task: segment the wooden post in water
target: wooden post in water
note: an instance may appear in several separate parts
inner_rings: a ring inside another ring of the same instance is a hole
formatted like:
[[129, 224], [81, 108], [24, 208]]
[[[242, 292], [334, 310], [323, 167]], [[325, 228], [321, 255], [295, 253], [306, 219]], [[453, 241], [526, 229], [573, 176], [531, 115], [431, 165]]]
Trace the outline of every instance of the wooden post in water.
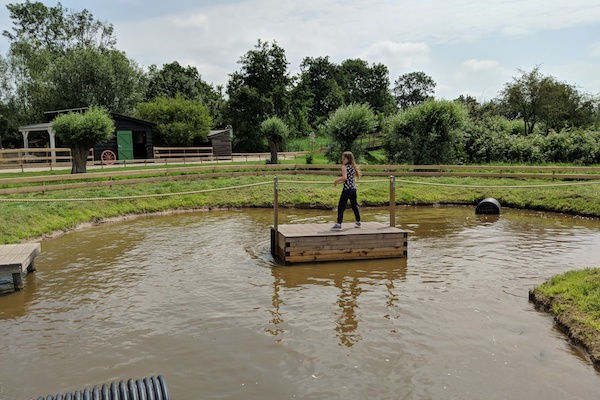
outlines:
[[276, 233], [278, 230], [278, 178], [276, 175], [274, 178], [274, 199], [273, 203], [274, 209], [274, 229]]
[[395, 199], [395, 176], [391, 175], [393, 176], [390, 176], [390, 195], [389, 206], [390, 218], [389, 216], [390, 221], [390, 225], [391, 227], [395, 227], [395, 208], [396, 204]]

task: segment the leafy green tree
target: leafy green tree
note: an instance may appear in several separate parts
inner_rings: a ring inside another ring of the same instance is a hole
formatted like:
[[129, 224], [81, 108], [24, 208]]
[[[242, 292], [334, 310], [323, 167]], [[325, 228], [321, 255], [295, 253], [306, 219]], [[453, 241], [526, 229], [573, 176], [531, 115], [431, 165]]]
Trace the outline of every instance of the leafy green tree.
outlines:
[[284, 49], [275, 42], [271, 43], [259, 40], [254, 49], [247, 52], [239, 61], [241, 70], [233, 73], [227, 86], [227, 92], [229, 99], [227, 110], [228, 117], [235, 133], [233, 146], [237, 149], [252, 151], [263, 150], [264, 146], [260, 138], [260, 123], [270, 116], [277, 116], [283, 119], [289, 114], [289, 87], [292, 81], [287, 70], [288, 64]]
[[10, 31], [6, 30], [2, 34], [9, 40], [10, 46], [8, 55], [13, 81], [12, 95], [19, 122], [28, 122], [42, 117], [42, 112], [53, 107], [52, 87], [49, 83], [49, 72], [55, 60], [69, 52], [77, 49], [90, 48], [101, 51], [114, 49], [115, 41], [112, 25], [95, 20], [90, 12], [86, 10], [76, 12], [63, 8], [60, 3], [53, 7], [49, 7], [40, 2], [26, 1], [22, 3], [7, 4], [7, 8], [14, 27]]
[[68, 113], [57, 116], [52, 122], [52, 126], [57, 136], [62, 142], [70, 147], [72, 158], [72, 174], [81, 173], [85, 173], [89, 149], [95, 145], [110, 139], [113, 135], [115, 130], [114, 123], [108, 112], [104, 109], [96, 107], [92, 107], [84, 113]]
[[315, 129], [326, 121], [330, 114], [344, 104], [344, 94], [338, 82], [338, 66], [330, 61], [328, 57], [320, 57], [314, 58], [306, 57], [301, 64], [300, 83], [312, 97], [308, 110], [308, 122]]
[[539, 123], [546, 132], [569, 127], [584, 127], [592, 124], [594, 120], [594, 104], [596, 100], [579, 92], [573, 85], [557, 81], [554, 77], [542, 75], [538, 65], [529, 72], [521, 71], [521, 76], [513, 78], [512, 82], [507, 83], [502, 93], [502, 99], [508, 112], [508, 117], [523, 119], [525, 135], [533, 133]]
[[125, 54], [117, 50], [100, 50], [89, 47], [68, 50], [56, 59], [49, 67], [47, 82], [49, 97], [45, 105], [47, 109], [61, 109], [88, 106], [101, 106], [113, 112], [126, 113], [133, 111], [134, 106], [142, 100], [143, 74], [140, 68], [127, 58]]
[[150, 101], [157, 97], [169, 97], [173, 98], [178, 95], [190, 100], [197, 100], [203, 103], [207, 108], [213, 120], [214, 126], [225, 124], [223, 113], [225, 105], [225, 100], [220, 86], [214, 87], [203, 80], [196, 67], [191, 66], [185, 67], [181, 66], [177, 61], [168, 64], [164, 64], [160, 70], [153, 64], [149, 69], [147, 90], [145, 96], [145, 101]]
[[156, 130], [155, 139], [158, 144], [187, 146], [194, 144], [198, 145], [206, 142], [207, 138], [212, 122], [211, 118], [205, 106], [200, 102], [196, 100], [188, 100], [178, 95], [176, 98], [158, 97], [151, 101], [138, 104], [136, 110], [136, 115], [140, 118], [153, 122], [157, 124]]
[[359, 59], [349, 59], [342, 62], [339, 68], [339, 84], [343, 91], [345, 104], [369, 104], [373, 111], [380, 114], [388, 114], [396, 110], [389, 89], [389, 75], [387, 67], [382, 64], [374, 64], [370, 67], [365, 60]]
[[394, 84], [393, 93], [397, 103], [401, 109], [412, 107], [432, 98], [434, 93], [436, 84], [433, 78], [421, 71], [402, 74]]
[[548, 83], [546, 78], [542, 76], [539, 70], [539, 66], [536, 66], [531, 72], [520, 71], [523, 75], [513, 78], [512, 82], [506, 84], [502, 93], [503, 99], [507, 106], [507, 108], [514, 116], [523, 120], [525, 135], [533, 132], [536, 124], [539, 120], [543, 101], [542, 96], [542, 87]]
[[430, 100], [421, 104], [398, 113], [390, 117], [385, 121], [383, 130], [384, 140], [384, 149], [389, 161], [395, 163], [432, 164], [452, 162], [457, 140], [457, 131], [464, 124], [465, 116], [461, 105], [450, 101], [436, 101]]
[[453, 101], [457, 102], [462, 105], [467, 111], [470, 118], [475, 121], [482, 121], [488, 118], [496, 117], [501, 115], [501, 107], [497, 100], [493, 100], [487, 101], [480, 103], [472, 96], [468, 95], [461, 95]]
[[327, 154], [328, 159], [332, 161], [339, 161], [343, 151], [352, 151], [358, 158], [361, 154], [363, 150], [356, 145], [356, 140], [360, 137], [372, 133], [375, 129], [377, 125], [377, 120], [369, 105], [365, 104], [351, 104], [346, 106], [342, 106], [332, 114], [325, 124], [326, 131], [332, 140], [332, 144]]
[[6, 6], [13, 21], [12, 31], [3, 30], [3, 35], [8, 38], [11, 43], [34, 49], [44, 49], [54, 53], [59, 53], [68, 49], [90, 47], [100, 49], [112, 49], [116, 43], [112, 24], [107, 24], [95, 19], [87, 9], [77, 12], [65, 8], [59, 3], [53, 7], [49, 7], [40, 2], [33, 2], [28, 0], [22, 3], [11, 3]]
[[284, 121], [277, 117], [271, 117], [262, 122], [260, 128], [261, 135], [267, 140], [270, 148], [271, 156], [270, 162], [273, 164], [277, 164], [277, 153], [284, 141], [289, 136], [289, 130]]
[[307, 137], [313, 130], [309, 123], [309, 114], [313, 99], [313, 96], [308, 86], [301, 81], [294, 80], [294, 84], [291, 88], [290, 93], [289, 112], [286, 119], [287, 123], [290, 128], [290, 134], [292, 134], [296, 137]]

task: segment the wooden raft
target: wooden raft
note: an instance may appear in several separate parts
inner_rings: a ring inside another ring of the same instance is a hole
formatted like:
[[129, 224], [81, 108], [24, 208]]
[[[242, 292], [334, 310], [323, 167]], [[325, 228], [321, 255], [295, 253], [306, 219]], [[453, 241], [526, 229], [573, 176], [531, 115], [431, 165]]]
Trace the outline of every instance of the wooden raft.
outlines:
[[331, 231], [332, 224], [290, 224], [278, 225], [277, 230], [271, 226], [271, 253], [276, 260], [285, 263], [291, 263], [323, 261], [392, 258], [407, 257], [407, 232], [381, 223], [373, 222], [364, 222], [361, 228], [354, 227], [354, 223], [348, 223], [341, 231]]
[[23, 288], [23, 274], [35, 271], [34, 258], [41, 253], [41, 247], [39, 243], [30, 243], [28, 244], [18, 244], [0, 245], [0, 274], [12, 274], [15, 291]]

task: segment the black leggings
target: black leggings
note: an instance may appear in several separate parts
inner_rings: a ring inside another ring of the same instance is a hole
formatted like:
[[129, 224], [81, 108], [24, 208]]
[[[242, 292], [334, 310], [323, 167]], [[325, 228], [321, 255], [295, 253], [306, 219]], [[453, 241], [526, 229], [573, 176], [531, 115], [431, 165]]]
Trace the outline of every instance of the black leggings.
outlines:
[[344, 189], [341, 194], [337, 210], [338, 214], [337, 219], [337, 223], [341, 225], [343, 218], [343, 214], [345, 210], [348, 200], [350, 200], [352, 210], [353, 210], [356, 220], [356, 221], [360, 221], [359, 207], [357, 203], [357, 193], [356, 189]]

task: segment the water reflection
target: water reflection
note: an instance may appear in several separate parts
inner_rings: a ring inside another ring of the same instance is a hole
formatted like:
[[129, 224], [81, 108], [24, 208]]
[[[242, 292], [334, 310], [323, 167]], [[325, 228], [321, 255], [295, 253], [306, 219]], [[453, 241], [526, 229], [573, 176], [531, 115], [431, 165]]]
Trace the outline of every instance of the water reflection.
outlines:
[[386, 260], [375, 260], [325, 263], [318, 264], [283, 266], [275, 266], [270, 269], [273, 276], [273, 286], [272, 305], [270, 325], [265, 331], [275, 336], [285, 332], [281, 327], [286, 315], [281, 310], [281, 305], [285, 303], [286, 289], [290, 289], [290, 298], [296, 297], [298, 289], [310, 289], [314, 286], [334, 287], [339, 289], [336, 302], [338, 309], [335, 319], [335, 334], [339, 341], [339, 345], [351, 347], [362, 339], [358, 331], [360, 318], [358, 317], [359, 297], [363, 292], [368, 291], [376, 287], [385, 287], [385, 295], [378, 300], [389, 309], [394, 307], [399, 298], [395, 291], [399, 289], [400, 283], [406, 279], [407, 265], [407, 259], [390, 259]]

